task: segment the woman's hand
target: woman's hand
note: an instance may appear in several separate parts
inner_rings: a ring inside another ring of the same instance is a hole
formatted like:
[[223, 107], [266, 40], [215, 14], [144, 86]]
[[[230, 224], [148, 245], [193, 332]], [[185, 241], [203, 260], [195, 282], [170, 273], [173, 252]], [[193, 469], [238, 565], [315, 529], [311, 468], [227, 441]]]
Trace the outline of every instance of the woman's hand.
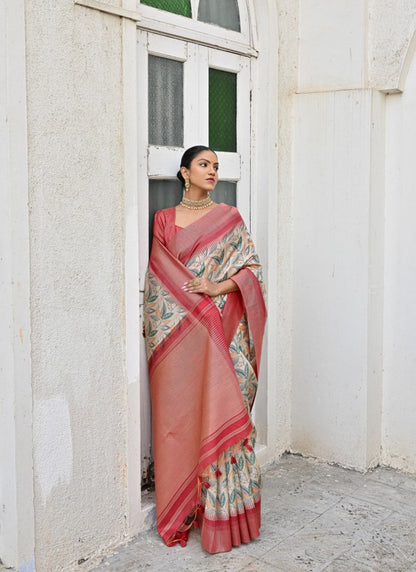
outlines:
[[205, 294], [212, 297], [216, 296], [220, 293], [219, 290], [219, 285], [204, 278], [195, 278], [188, 281], [183, 284], [182, 289], [188, 292], [201, 294]]
[[187, 292], [210, 295], [212, 297], [237, 291], [240, 289], [237, 284], [233, 279], [228, 279], [221, 282], [217, 283], [212, 282], [204, 278], [195, 278], [184, 283], [183, 287], [181, 288]]

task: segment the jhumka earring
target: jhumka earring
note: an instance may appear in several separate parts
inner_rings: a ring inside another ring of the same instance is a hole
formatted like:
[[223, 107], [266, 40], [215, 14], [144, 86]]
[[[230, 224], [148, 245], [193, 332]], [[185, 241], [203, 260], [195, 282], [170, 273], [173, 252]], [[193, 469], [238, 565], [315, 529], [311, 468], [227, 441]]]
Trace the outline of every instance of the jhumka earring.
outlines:
[[189, 190], [190, 186], [190, 181], [191, 180], [187, 179], [185, 181], [185, 192], [186, 194]]

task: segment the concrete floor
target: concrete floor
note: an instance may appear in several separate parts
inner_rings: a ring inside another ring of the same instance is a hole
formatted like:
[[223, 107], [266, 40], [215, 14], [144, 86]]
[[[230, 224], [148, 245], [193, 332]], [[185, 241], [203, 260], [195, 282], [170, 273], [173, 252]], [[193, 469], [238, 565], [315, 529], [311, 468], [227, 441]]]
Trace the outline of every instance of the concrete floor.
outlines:
[[168, 548], [163, 544], [155, 530], [143, 533], [112, 556], [103, 561], [96, 571], [131, 572], [140, 570], [157, 571], [273, 571], [278, 570], [286, 572], [315, 571], [349, 572], [416, 571], [416, 478], [387, 468], [378, 468], [364, 475], [357, 472], [286, 454], [279, 462], [265, 473], [262, 500], [262, 531], [259, 539], [223, 554], [209, 555], [200, 547], [198, 530], [194, 528], [187, 546]]

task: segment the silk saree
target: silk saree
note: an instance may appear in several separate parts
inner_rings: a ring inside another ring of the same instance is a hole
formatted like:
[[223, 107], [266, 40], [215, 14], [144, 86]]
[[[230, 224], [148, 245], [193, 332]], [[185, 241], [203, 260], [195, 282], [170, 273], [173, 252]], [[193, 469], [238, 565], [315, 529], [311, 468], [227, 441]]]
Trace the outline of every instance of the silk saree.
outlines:
[[[251, 419], [251, 411], [255, 398], [266, 314], [261, 266], [251, 238], [237, 209], [221, 203], [186, 228], [175, 227], [175, 207], [158, 211], [154, 218], [153, 242], [145, 286], [144, 327], [152, 406], [157, 525], [159, 533], [167, 545], [186, 544], [189, 529], [194, 525], [201, 528], [201, 545], [210, 553], [226, 551], [259, 536], [261, 475], [254, 451], [256, 434]], [[232, 278], [239, 287], [239, 291], [215, 297], [187, 292], [182, 289], [184, 282], [202, 276], [215, 283]]]

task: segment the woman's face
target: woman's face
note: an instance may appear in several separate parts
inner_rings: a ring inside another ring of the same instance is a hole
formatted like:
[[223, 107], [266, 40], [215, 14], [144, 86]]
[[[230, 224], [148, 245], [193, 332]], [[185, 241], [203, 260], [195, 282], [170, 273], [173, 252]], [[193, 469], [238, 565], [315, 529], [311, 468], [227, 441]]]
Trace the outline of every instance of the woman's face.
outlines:
[[189, 169], [182, 167], [181, 171], [184, 178], [189, 178], [191, 186], [191, 189], [199, 189], [210, 193], [214, 188], [218, 180], [218, 159], [215, 153], [209, 150], [206, 151], [203, 151], [194, 158], [191, 163]]

